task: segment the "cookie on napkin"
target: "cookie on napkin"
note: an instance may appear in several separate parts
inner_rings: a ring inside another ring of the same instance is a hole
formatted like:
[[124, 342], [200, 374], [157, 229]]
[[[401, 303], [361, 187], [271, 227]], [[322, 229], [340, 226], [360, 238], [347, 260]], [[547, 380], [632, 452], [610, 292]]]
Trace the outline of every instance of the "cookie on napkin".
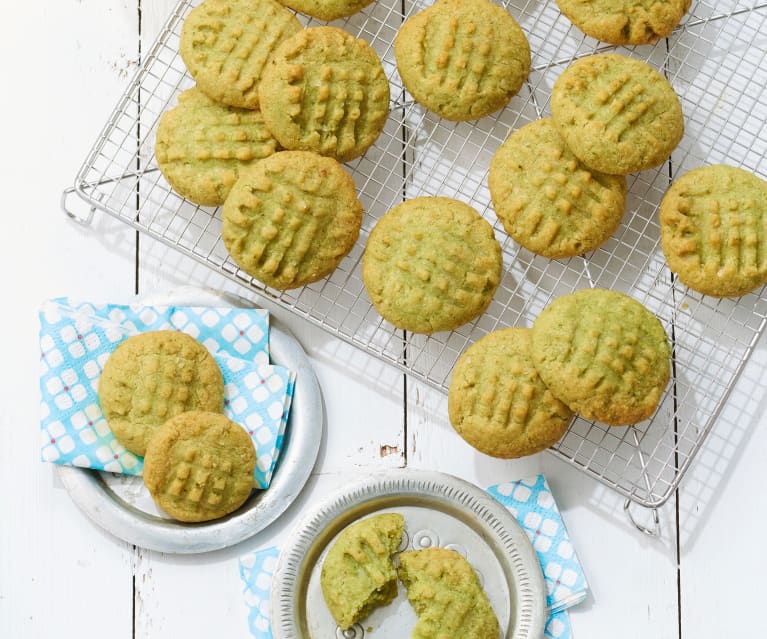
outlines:
[[162, 510], [179, 521], [198, 522], [220, 518], [234, 511], [244, 503], [252, 491], [256, 454], [251, 438], [242, 427], [221, 414], [202, 411], [191, 411], [176, 415], [157, 429], [148, 444], [144, 461], [143, 480], [153, 499]]
[[159, 426], [175, 415], [192, 410], [221, 412], [223, 408], [224, 386], [222, 373], [214, 358], [202, 344], [187, 334], [170, 330], [162, 330], [143, 333], [129, 337], [114, 350], [105, 363], [99, 382], [98, 393], [103, 412], [113, 434], [131, 452], [143, 456], [151, 438]]

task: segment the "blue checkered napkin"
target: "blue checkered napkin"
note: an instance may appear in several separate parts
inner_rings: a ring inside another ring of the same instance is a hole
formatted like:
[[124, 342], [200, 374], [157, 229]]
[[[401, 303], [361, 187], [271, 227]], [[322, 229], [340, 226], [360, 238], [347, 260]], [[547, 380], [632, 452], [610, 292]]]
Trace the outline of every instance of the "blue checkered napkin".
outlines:
[[586, 598], [588, 587], [582, 568], [573, 547], [551, 491], [543, 475], [539, 475], [533, 479], [503, 483], [488, 487], [487, 492], [501, 503], [512, 513], [528, 535], [540, 561], [547, 589], [547, 603], [550, 612], [555, 613], [582, 602]]
[[192, 335], [207, 347], [221, 368], [225, 385], [225, 414], [248, 429], [254, 442], [257, 454], [256, 485], [262, 489], [268, 487], [281, 446], [294, 387], [295, 374], [284, 367], [270, 365], [268, 350], [268, 312], [260, 309], [243, 309], [200, 307], [120, 305], [100, 305], [61, 298], [44, 302], [39, 315], [40, 324], [41, 454], [43, 461], [136, 475], [141, 474], [142, 459], [127, 451], [113, 436], [100, 409], [97, 392], [102, 366], [116, 346], [128, 336], [149, 330], [176, 329]]
[[[550, 639], [571, 639], [572, 633], [568, 614], [566, 609], [582, 601], [586, 597], [587, 584], [576, 555], [569, 540], [565, 527], [545, 478], [541, 474], [530, 481], [523, 480], [491, 486], [487, 491], [509, 509], [525, 530], [533, 543], [542, 567], [548, 590], [549, 617], [546, 624], [544, 636]], [[269, 614], [271, 584], [279, 553], [278, 547], [270, 547], [251, 552], [241, 557], [239, 563], [240, 576], [243, 582], [245, 603], [249, 611], [248, 622], [251, 635], [255, 639], [273, 639]]]

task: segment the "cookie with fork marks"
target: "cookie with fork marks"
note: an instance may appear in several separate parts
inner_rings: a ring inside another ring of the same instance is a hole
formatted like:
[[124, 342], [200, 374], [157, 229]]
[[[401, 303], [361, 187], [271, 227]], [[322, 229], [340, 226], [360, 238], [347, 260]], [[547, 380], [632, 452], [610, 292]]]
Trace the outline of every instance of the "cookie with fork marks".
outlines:
[[604, 42], [616, 45], [640, 45], [653, 43], [659, 39], [669, 36], [690, 7], [692, 0], [556, 0], [560, 10], [578, 27], [586, 34]]
[[462, 353], [453, 369], [448, 395], [448, 411], [450, 422], [458, 434], [469, 444], [484, 454], [499, 458], [517, 458], [539, 452], [557, 442], [566, 431], [573, 416], [572, 411], [552, 394], [542, 381], [532, 359], [531, 348], [532, 332], [529, 328], [513, 327], [494, 331], [484, 336]]
[[488, 183], [495, 211], [506, 231], [515, 241], [531, 251], [549, 258], [562, 258], [587, 253], [597, 248], [610, 237], [620, 223], [625, 209], [627, 187], [625, 177], [606, 174], [591, 170], [581, 163], [567, 146], [550, 118], [542, 118], [515, 131], [497, 150], [490, 164]]
[[362, 279], [374, 307], [387, 320], [399, 328], [425, 334], [454, 329], [482, 314], [489, 305], [501, 279], [502, 265], [501, 248], [489, 223], [472, 207], [460, 201], [444, 197], [417, 197], [399, 204], [382, 216], [369, 236], [362, 262]]
[[353, 179], [336, 160], [306, 151], [283, 151], [264, 159], [243, 171], [224, 204], [222, 235], [227, 251], [242, 269], [268, 286], [281, 290], [296, 288], [318, 280], [330, 274], [353, 247], [359, 235], [364, 210], [357, 197]]
[[98, 387], [100, 404], [109, 427], [119, 442], [135, 454], [143, 456], [150, 439], [159, 426], [174, 415], [191, 410], [223, 411], [224, 383], [220, 368], [205, 346], [189, 335], [173, 330], [160, 330], [142, 333], [129, 337], [118, 345], [104, 364]]
[[339, 28], [324, 26], [304, 29], [280, 45], [264, 71], [259, 89], [261, 108], [268, 127], [285, 149], [311, 151], [346, 162], [363, 154], [381, 134], [389, 112], [390, 87], [379, 57], [368, 43]]
[[551, 106], [552, 117], [560, 133], [573, 153], [588, 167], [609, 174], [623, 175], [657, 167], [666, 160], [682, 138], [684, 130], [683, 114], [679, 98], [668, 80], [645, 62], [617, 54], [598, 54], [581, 58], [567, 67], [556, 80], [552, 91]]
[[328, 608], [341, 629], [345, 630], [364, 619], [376, 608], [390, 604], [397, 594], [397, 572], [391, 557], [401, 544], [405, 523], [401, 513], [387, 512], [356, 521], [343, 530], [330, 547], [321, 567], [320, 583], [324, 599]]
[[191, 201], [204, 206], [221, 206], [236, 180], [241, 168], [272, 154], [277, 150], [277, 142], [268, 130], [258, 109], [243, 109], [224, 105], [213, 100], [196, 87], [179, 94], [178, 105], [161, 116], [156, 136], [155, 153], [159, 168], [174, 190]]
[[649, 418], [657, 408], [670, 378], [670, 347], [666, 333], [659, 319], [640, 302], [620, 292], [603, 289], [583, 289], [557, 298], [542, 311], [533, 323], [531, 356], [541, 378], [555, 396], [574, 411], [589, 419], [616, 426], [633, 424]]
[[277, 46], [286, 39], [301, 30], [301, 25], [295, 15], [275, 0], [206, 0], [190, 12], [184, 22], [180, 39], [179, 52], [187, 68], [201, 90], [217, 102], [235, 107], [254, 108], [258, 107], [258, 87], [263, 70]]
[[501, 635], [500, 624], [476, 571], [469, 561], [455, 550], [435, 546], [427, 548], [400, 553], [398, 574], [407, 591], [407, 597], [419, 617], [410, 639], [443, 639], [449, 637], [464, 639], [498, 639]]
[[743, 295], [767, 283], [767, 181], [744, 169], [725, 165], [712, 165], [691, 170], [676, 180], [663, 197], [660, 207], [661, 246], [670, 267], [687, 286], [704, 294], [719, 297], [735, 297]]
[[152, 497], [161, 509], [176, 520], [187, 522], [200, 522], [220, 518], [236, 510], [247, 500], [253, 488], [256, 453], [252, 440], [243, 427], [219, 413], [192, 411], [177, 415], [166, 422], [159, 428], [149, 443], [144, 460], [143, 479]]
[[520, 26], [507, 10], [487, 0], [438, 0], [434, 4], [409, 18], [398, 31], [394, 44], [397, 67], [404, 85], [416, 101], [445, 119], [453, 121], [477, 120], [504, 107], [520, 90], [530, 71], [531, 57], [529, 43]]

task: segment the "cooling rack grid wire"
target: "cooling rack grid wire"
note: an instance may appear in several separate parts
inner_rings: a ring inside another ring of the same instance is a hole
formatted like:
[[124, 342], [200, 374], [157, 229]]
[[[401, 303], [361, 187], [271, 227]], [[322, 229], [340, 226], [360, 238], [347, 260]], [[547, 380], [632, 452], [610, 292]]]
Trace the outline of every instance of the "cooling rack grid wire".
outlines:
[[[708, 433], [767, 321], [765, 288], [735, 300], [709, 298], [687, 290], [671, 276], [659, 247], [658, 204], [671, 181], [694, 167], [716, 163], [734, 164], [767, 178], [767, 4], [740, 0], [696, 1], [674, 34], [654, 45], [629, 48], [607, 46], [582, 34], [560, 13], [554, 0], [501, 0], [529, 36], [533, 67], [525, 86], [504, 110], [475, 122], [453, 123], [441, 120], [412, 101], [397, 75], [392, 46], [398, 28], [407, 17], [426, 5], [405, 0], [379, 0], [355, 16], [335, 23], [369, 42], [381, 57], [391, 84], [392, 101], [389, 120], [381, 137], [365, 156], [347, 164], [366, 211], [360, 240], [334, 273], [324, 280], [286, 293], [268, 289], [238, 269], [222, 244], [220, 211], [191, 204], [174, 193], [158, 171], [152, 150], [160, 113], [174, 105], [179, 92], [193, 85], [178, 54], [179, 35], [185, 16], [198, 2], [180, 1], [83, 163], [73, 189], [94, 211], [104, 211], [434, 387], [447, 391], [451, 369], [463, 349], [489, 331], [506, 326], [528, 326], [552, 298], [590, 285], [627, 292], [658, 315], [671, 338], [674, 352], [672, 381], [654, 418], [633, 427], [612, 428], [578, 418], [552, 452], [642, 506], [658, 507], [670, 497]], [[681, 98], [687, 131], [667, 164], [629, 177], [628, 207], [622, 225], [605, 245], [588, 255], [566, 260], [549, 260], [532, 254], [509, 239], [493, 213], [486, 185], [490, 157], [511, 131], [548, 113], [552, 83], [573, 59], [604, 51], [614, 51], [645, 60], [666, 75]], [[371, 306], [360, 277], [360, 261], [365, 241], [375, 221], [397, 202], [421, 195], [451, 196], [471, 204], [491, 222], [503, 247], [504, 276], [489, 310], [477, 320], [453, 332], [424, 336], [401, 332], [382, 320]]]

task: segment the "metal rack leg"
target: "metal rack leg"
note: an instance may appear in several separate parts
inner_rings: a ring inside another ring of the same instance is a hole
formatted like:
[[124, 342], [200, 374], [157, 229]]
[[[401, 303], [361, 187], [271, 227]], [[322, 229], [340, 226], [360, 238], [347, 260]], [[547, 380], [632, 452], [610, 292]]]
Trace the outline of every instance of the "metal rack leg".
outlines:
[[[96, 210], [95, 206], [90, 206], [85, 215], [81, 215], [76, 212], [72, 206], [72, 196], [77, 194], [75, 187], [69, 187], [62, 192], [60, 203], [61, 208], [68, 217], [75, 222], [84, 226], [90, 226]], [[82, 206], [87, 206], [79, 197], [76, 201]]]
[[629, 498], [624, 503], [624, 512], [631, 523], [638, 530], [644, 534], [653, 537], [659, 537], [661, 532], [660, 520], [658, 510], [657, 508], [650, 509], [652, 514], [653, 522], [653, 527], [651, 528], [636, 521], [630, 509], [632, 502]]

